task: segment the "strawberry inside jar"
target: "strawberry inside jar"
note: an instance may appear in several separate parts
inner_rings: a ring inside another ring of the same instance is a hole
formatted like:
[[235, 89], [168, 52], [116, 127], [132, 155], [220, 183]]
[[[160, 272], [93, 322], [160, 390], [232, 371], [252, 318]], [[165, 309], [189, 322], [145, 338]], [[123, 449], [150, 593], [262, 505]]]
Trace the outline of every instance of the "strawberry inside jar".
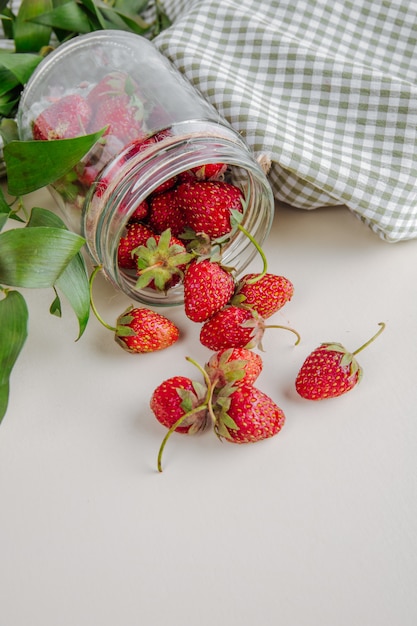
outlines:
[[[88, 251], [94, 262], [101, 266], [112, 284], [135, 300], [146, 304], [167, 306], [183, 303], [183, 277], [188, 264], [197, 256], [217, 256], [238, 274], [257, 254], [256, 247], [234, 226], [239, 219], [253, 240], [262, 245], [271, 225], [274, 207], [272, 192], [264, 172], [240, 134], [219, 113], [146, 38], [123, 31], [105, 30], [81, 35], [61, 44], [42, 60], [26, 85], [20, 99], [17, 119], [20, 139], [48, 141], [71, 139], [102, 131], [102, 135], [87, 154], [69, 171], [49, 187], [67, 224], [85, 236]], [[143, 232], [151, 233], [144, 241]]]

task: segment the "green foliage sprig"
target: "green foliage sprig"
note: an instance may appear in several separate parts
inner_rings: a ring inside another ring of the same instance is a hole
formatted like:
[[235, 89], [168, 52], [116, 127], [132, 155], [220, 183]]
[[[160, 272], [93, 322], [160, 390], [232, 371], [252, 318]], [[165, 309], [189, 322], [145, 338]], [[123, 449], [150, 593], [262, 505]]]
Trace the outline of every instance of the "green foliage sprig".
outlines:
[[[126, 30], [151, 39], [170, 24], [158, 0], [152, 3], [145, 0], [23, 0], [16, 15], [5, 0], [0, 0], [0, 18], [4, 34], [14, 48], [0, 48], [0, 128], [9, 198], [0, 190], [0, 423], [6, 413], [9, 399], [10, 375], [27, 338], [29, 313], [26, 301], [19, 289], [51, 289], [54, 293], [49, 313], [61, 316], [61, 295], [65, 296], [77, 317], [79, 328], [77, 340], [81, 337], [88, 323], [90, 311], [89, 279], [82, 251], [85, 241], [81, 236], [68, 230], [64, 223], [55, 213], [40, 207], [34, 207], [28, 212], [23, 196], [54, 182], [69, 171], [91, 148], [104, 131], [77, 138], [51, 141], [19, 141], [14, 119], [23, 87], [44, 57], [54, 48], [74, 36], [98, 30], [109, 29]], [[145, 21], [141, 15], [147, 9], [153, 9], [153, 21]]]

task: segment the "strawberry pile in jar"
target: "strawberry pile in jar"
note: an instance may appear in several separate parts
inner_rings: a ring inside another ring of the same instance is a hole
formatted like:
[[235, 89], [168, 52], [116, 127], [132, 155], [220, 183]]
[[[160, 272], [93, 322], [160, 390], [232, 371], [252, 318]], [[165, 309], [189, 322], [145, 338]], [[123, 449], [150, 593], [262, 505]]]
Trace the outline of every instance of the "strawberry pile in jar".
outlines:
[[95, 32], [77, 37], [61, 45], [41, 62], [22, 92], [18, 113], [20, 139], [48, 141], [78, 137], [105, 129], [100, 139], [70, 172], [50, 186], [68, 226], [83, 234], [91, 257], [116, 287], [138, 302], [166, 306], [183, 303], [182, 282], [187, 265], [195, 258], [217, 258], [225, 266], [232, 267], [236, 277], [251, 262], [268, 234], [272, 222], [274, 205], [271, 188], [263, 170], [242, 138], [147, 39], [130, 33], [112, 30]]

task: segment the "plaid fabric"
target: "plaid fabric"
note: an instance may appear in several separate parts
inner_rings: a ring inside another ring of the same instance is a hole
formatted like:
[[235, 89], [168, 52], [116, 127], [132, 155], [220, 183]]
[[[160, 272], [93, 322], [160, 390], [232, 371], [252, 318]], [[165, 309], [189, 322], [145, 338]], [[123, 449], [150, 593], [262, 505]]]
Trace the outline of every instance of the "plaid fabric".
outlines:
[[269, 176], [276, 199], [304, 209], [345, 204], [387, 242], [417, 238], [417, 63], [417, 7], [407, 0], [207, 0], [163, 0], [163, 6], [174, 24], [154, 40], [160, 51], [172, 61], [235, 128], [240, 132], [256, 155], [266, 155], [273, 161]]

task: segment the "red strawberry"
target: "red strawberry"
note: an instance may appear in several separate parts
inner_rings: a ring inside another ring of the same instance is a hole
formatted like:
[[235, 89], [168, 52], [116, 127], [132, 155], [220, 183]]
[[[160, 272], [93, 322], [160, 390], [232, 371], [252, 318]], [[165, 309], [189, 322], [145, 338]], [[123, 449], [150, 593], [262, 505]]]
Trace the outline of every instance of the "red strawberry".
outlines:
[[[185, 414], [190, 413], [178, 427], [174, 429], [175, 432], [193, 434], [204, 429], [209, 422], [207, 411], [207, 406], [205, 402], [206, 390], [201, 384], [183, 376], [175, 376], [164, 381], [153, 392], [150, 403], [150, 407], [158, 421], [168, 429], [172, 428], [178, 420], [182, 418]], [[202, 410], [197, 410], [195, 413], [191, 412], [201, 406]]]
[[125, 236], [120, 239], [118, 247], [118, 266], [124, 269], [137, 269], [137, 259], [132, 252], [141, 245], [145, 245], [149, 238], [154, 237], [154, 232], [145, 225], [138, 223], [127, 224]]
[[253, 384], [260, 374], [263, 367], [262, 360], [260, 356], [252, 351], [244, 348], [231, 348], [221, 350], [213, 354], [206, 365], [205, 369], [213, 386], [218, 387], [223, 387], [227, 384], [232, 384], [236, 387], [243, 384]]
[[249, 307], [256, 311], [259, 315], [265, 319], [271, 316], [285, 305], [292, 298], [294, 290], [293, 284], [286, 277], [267, 273], [260, 277], [262, 278], [257, 279], [258, 274], [250, 273], [242, 277], [238, 283], [233, 303]]
[[200, 332], [200, 340], [202, 344], [211, 350], [216, 351], [229, 348], [250, 348], [256, 345], [255, 335], [257, 330], [256, 321], [251, 311], [232, 305], [215, 312], [203, 325]]
[[213, 406], [213, 411], [216, 417], [215, 430], [219, 437], [233, 443], [253, 443], [276, 435], [281, 429], [285, 422], [285, 416], [282, 410], [275, 404], [271, 398], [251, 384], [246, 383], [239, 386], [225, 396], [218, 395], [217, 401]]
[[242, 203], [243, 196], [241, 190], [229, 183], [221, 181], [191, 181], [181, 183], [178, 187], [178, 203], [183, 208], [188, 226], [197, 233], [203, 232], [212, 239], [219, 238], [230, 232], [232, 228], [231, 219], [231, 211], [243, 212]]
[[194, 175], [197, 180], [217, 180], [221, 179], [227, 168], [227, 165], [222, 163], [216, 163], [212, 164], [207, 164], [200, 166], [193, 167], [189, 171]]
[[245, 348], [249, 349], [258, 346], [262, 349], [262, 339], [266, 328], [278, 328], [288, 330], [294, 333], [297, 337], [296, 345], [300, 341], [300, 337], [296, 331], [290, 328], [279, 325], [265, 325], [263, 318], [257, 315], [255, 311], [238, 307], [233, 305], [229, 305], [213, 314], [203, 325], [200, 332], [200, 340], [203, 345], [214, 351], [229, 348]]
[[85, 99], [81, 95], [75, 94], [70, 94], [58, 100], [45, 109], [36, 119], [33, 126], [33, 136], [35, 140], [49, 140], [71, 138], [86, 134], [86, 128], [92, 114], [91, 108]]
[[136, 308], [130, 307], [118, 318], [115, 336], [116, 342], [125, 350], [132, 353], [145, 353], [152, 352], [164, 349], [170, 346], [178, 340], [179, 336], [179, 331], [175, 324], [165, 317], [158, 313], [146, 308]]
[[149, 205], [147, 199], [144, 199], [135, 209], [134, 213], [130, 216], [129, 221], [131, 223], [136, 223], [141, 221], [148, 217], [149, 209]]
[[188, 318], [195, 322], [201, 322], [206, 320], [212, 316], [215, 312], [220, 310], [230, 299], [234, 290], [234, 280], [231, 274], [227, 271], [218, 263], [205, 259], [201, 261], [195, 260], [191, 262], [186, 271], [184, 279], [184, 302], [185, 312]]
[[156, 233], [161, 233], [169, 227], [173, 236], [177, 236], [183, 232], [185, 227], [185, 217], [183, 212], [177, 203], [177, 196], [176, 189], [170, 189], [151, 198], [150, 205], [149, 224]]
[[89, 126], [89, 132], [94, 132], [108, 125], [106, 134], [114, 135], [124, 143], [138, 138], [145, 135], [143, 123], [144, 113], [144, 103], [137, 87], [129, 76], [121, 72], [112, 72], [102, 79], [88, 94], [87, 100], [94, 112], [94, 116]]
[[311, 400], [319, 400], [337, 397], [351, 390], [361, 380], [363, 372], [355, 357], [361, 351], [366, 347], [385, 329], [385, 323], [380, 323], [381, 328], [372, 338], [352, 353], [348, 351], [339, 343], [323, 343], [306, 358], [297, 376], [295, 386], [298, 393], [304, 398]]

